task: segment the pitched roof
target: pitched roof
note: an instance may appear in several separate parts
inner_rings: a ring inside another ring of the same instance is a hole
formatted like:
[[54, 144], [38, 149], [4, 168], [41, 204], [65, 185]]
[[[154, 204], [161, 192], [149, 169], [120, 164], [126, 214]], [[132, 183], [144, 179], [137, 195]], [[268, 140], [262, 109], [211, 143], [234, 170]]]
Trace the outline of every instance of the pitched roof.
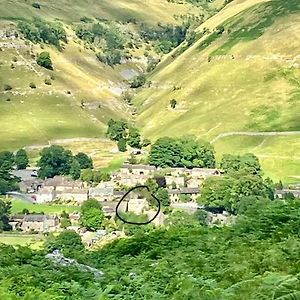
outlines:
[[198, 194], [200, 191], [198, 187], [194, 188], [189, 188], [173, 189], [168, 189], [168, 193], [171, 194]]
[[147, 165], [135, 164], [137, 165], [129, 164], [123, 164], [121, 168], [122, 169], [135, 169], [148, 170], [155, 171], [156, 169], [156, 167], [154, 166]]
[[39, 214], [27, 214], [29, 215], [25, 215], [23, 219], [24, 222], [43, 222], [47, 220], [53, 220], [57, 218], [56, 216], [45, 215]]

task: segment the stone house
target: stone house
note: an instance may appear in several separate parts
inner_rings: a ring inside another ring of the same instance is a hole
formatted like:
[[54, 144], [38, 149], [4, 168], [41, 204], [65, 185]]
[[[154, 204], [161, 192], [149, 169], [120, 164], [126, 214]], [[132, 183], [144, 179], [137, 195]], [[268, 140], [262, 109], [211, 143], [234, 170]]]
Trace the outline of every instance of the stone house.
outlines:
[[275, 197], [278, 198], [282, 199], [285, 196], [283, 195], [289, 194], [289, 193], [294, 195], [295, 198], [300, 198], [300, 190], [284, 189], [280, 190], [276, 190], [275, 193]]
[[185, 178], [182, 176], [165, 176], [166, 184], [167, 187], [170, 188], [174, 188], [173, 186], [174, 184], [175, 188], [179, 188], [184, 187], [185, 183]]
[[200, 192], [199, 188], [183, 188], [179, 189], [169, 189], [168, 192], [169, 193], [171, 202], [175, 203], [176, 202], [180, 202], [180, 195], [185, 195], [190, 197], [191, 201], [194, 201], [194, 203], [199, 196], [200, 196]]
[[64, 201], [68, 201], [71, 200], [81, 203], [88, 200], [89, 198], [88, 189], [71, 189], [67, 188], [61, 191], [56, 191], [56, 199], [60, 199]]
[[151, 175], [157, 170], [155, 166], [146, 165], [142, 165], [138, 164], [137, 165], [129, 164], [123, 164], [123, 165], [121, 168], [119, 173], [122, 175], [126, 175], [124, 174], [131, 175], [129, 174], [138, 175], [144, 175], [149, 176]]
[[129, 212], [131, 212], [137, 214], [142, 214], [144, 211], [149, 210], [149, 205], [148, 201], [144, 198], [140, 199], [141, 198], [133, 198], [128, 201], [127, 210]]
[[43, 184], [43, 180], [37, 179], [34, 179], [30, 180], [22, 180], [19, 185], [21, 193], [29, 193], [37, 191], [41, 188]]
[[202, 181], [198, 178], [191, 178], [187, 180], [187, 186], [185, 187], [190, 188], [199, 188], [200, 184], [201, 186]]
[[36, 202], [39, 203], [51, 202], [57, 199], [66, 200], [64, 201], [72, 200], [81, 203], [88, 200], [88, 190], [85, 185], [82, 181], [75, 181], [66, 177], [62, 176], [55, 176], [54, 178], [50, 178], [45, 180], [42, 187], [38, 191], [35, 196]]
[[62, 176], [55, 176], [55, 177], [47, 179], [45, 181], [43, 186], [48, 187], [46, 186], [50, 186], [55, 187], [55, 190], [58, 191], [63, 191], [67, 189], [84, 189], [85, 187], [85, 185], [83, 181], [77, 180], [76, 181], [66, 177]]
[[220, 176], [222, 173], [222, 171], [217, 169], [205, 168], [194, 168], [189, 171], [191, 177], [196, 178], [200, 178], [205, 179], [212, 176]]
[[187, 175], [189, 171], [189, 169], [181, 167], [177, 167], [179, 168], [170, 168], [170, 174], [175, 177], [178, 176], [183, 175]]
[[98, 187], [94, 188], [90, 188], [89, 191], [89, 198], [91, 198], [95, 199], [99, 201], [105, 201], [105, 202], [109, 201], [113, 201], [114, 197], [114, 188], [112, 187]]
[[41, 203], [50, 202], [54, 201], [56, 197], [55, 188], [50, 186], [46, 187], [44, 187], [40, 188], [36, 194], [35, 194], [34, 198], [36, 203]]
[[33, 231], [41, 233], [44, 232], [52, 232], [56, 231], [59, 227], [60, 221], [59, 223], [59, 218], [56, 216], [45, 215], [39, 214], [27, 214], [29, 215], [25, 215], [21, 218], [20, 216], [16, 216], [12, 218], [11, 223], [12, 224], [14, 229], [19, 229], [23, 231], [24, 232], [28, 232]]

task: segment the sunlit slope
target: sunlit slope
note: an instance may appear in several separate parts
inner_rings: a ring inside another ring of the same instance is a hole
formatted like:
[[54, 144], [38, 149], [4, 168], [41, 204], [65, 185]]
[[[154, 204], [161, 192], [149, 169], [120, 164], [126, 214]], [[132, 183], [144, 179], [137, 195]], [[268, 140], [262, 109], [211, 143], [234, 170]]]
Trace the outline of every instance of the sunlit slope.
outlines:
[[[136, 101], [140, 111], [137, 121], [143, 129], [145, 134], [153, 138], [165, 135], [171, 135], [194, 134], [210, 141], [221, 133], [236, 131], [295, 131], [300, 130], [300, 60], [299, 52], [300, 44], [300, 2], [295, 0], [283, 1], [273, 0], [246, 7], [252, 1], [233, 1], [228, 7], [212, 18], [214, 27], [223, 25], [225, 29], [223, 34], [207, 34], [170, 63], [170, 56], [164, 66], [151, 76], [152, 87], [141, 91], [137, 96]], [[170, 108], [170, 99], [176, 99], [177, 105], [174, 110]], [[230, 140], [221, 140], [225, 150]], [[207, 20], [208, 26], [212, 26], [212, 20]], [[237, 151], [240, 144], [235, 144]], [[222, 146], [217, 149], [222, 152]], [[288, 137], [289, 141], [294, 137]], [[242, 11], [237, 10], [242, 7]], [[206, 23], [201, 26], [206, 27]]]
[[134, 19], [148, 23], [166, 22], [175, 23], [173, 16], [189, 13], [197, 13], [201, 10], [187, 3], [181, 4], [168, 2], [167, 0], [94, 0], [83, 1], [77, 0], [74, 1], [66, 0], [59, 1], [55, 0], [44, 0], [36, 1], [41, 5], [41, 9], [35, 9], [31, 4], [35, 1], [0, 0], [0, 18], [7, 19], [26, 19], [35, 16], [52, 19], [56, 18], [68, 22], [79, 21], [80, 17], [99, 18], [104, 18], [112, 20], [126, 21], [130, 19]]

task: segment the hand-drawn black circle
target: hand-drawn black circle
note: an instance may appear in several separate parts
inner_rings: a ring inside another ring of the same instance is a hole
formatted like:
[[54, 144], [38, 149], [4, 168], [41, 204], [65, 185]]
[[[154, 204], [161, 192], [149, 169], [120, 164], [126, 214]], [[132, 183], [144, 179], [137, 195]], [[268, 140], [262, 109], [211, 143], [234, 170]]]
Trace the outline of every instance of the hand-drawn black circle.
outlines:
[[[118, 203], [116, 207], [116, 215], [119, 219], [125, 223], [133, 225], [146, 225], [150, 223], [157, 217], [160, 212], [161, 208], [161, 204], [160, 200], [151, 193], [149, 187], [144, 185], [140, 185], [142, 186], [137, 186], [130, 189], [121, 199]], [[156, 200], [158, 204], [158, 208], [157, 212], [152, 219], [146, 222], [139, 223], [135, 222], [128, 221], [121, 217], [118, 212], [118, 209], [123, 200], [125, 199], [128, 194], [129, 194], [134, 190], [140, 188], [146, 188], [152, 197]]]

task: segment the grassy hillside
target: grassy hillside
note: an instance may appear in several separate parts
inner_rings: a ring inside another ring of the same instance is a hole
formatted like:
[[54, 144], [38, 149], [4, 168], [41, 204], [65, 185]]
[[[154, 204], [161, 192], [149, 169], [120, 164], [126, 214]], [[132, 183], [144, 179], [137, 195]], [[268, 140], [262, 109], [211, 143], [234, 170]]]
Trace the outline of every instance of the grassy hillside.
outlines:
[[[78, 21], [81, 17], [96, 18], [104, 18], [112, 20], [126, 21], [133, 18], [139, 21], [152, 23], [163, 22], [175, 22], [173, 16], [177, 14], [198, 13], [201, 9], [187, 3], [172, 3], [165, 0], [156, 0], [152, 1], [148, 0], [117, 0], [113, 1], [109, 0], [103, 0], [99, 1], [95, 0], [90, 0], [83, 2], [79, 0], [72, 1], [68, 0], [63, 0], [58, 3], [54, 0], [46, 1], [47, 0], [36, 1], [0, 0], [0, 18], [13, 20], [16, 19], [30, 18], [34, 16], [44, 17], [50, 19], [58, 18], [68, 23]], [[38, 2], [42, 9], [37, 9], [30, 5], [34, 2]]]
[[[143, 128], [145, 134], [152, 138], [167, 135], [193, 134], [211, 141], [221, 133], [240, 131], [300, 131], [300, 107], [299, 58], [298, 51], [300, 44], [299, 30], [300, 10], [300, 2], [295, 0], [281, 1], [234, 1], [221, 11], [198, 28], [198, 33], [202, 33], [204, 28], [210, 29], [184, 52], [184, 45], [174, 51], [149, 78], [152, 83], [152, 87], [140, 91], [136, 98], [136, 104], [139, 108], [138, 124]], [[244, 138], [228, 138], [219, 140], [217, 147], [218, 155], [228, 151], [241, 152], [254, 150], [252, 143], [259, 146], [261, 158], [267, 174], [282, 178], [288, 181], [300, 174], [299, 160], [294, 158], [295, 153], [299, 153], [299, 143], [295, 143], [295, 136], [287, 136], [284, 142], [290, 150], [282, 152], [282, 141], [276, 137], [272, 138], [273, 145], [262, 144], [262, 137]], [[271, 148], [273, 156], [276, 156], [276, 163], [271, 165], [268, 157]], [[170, 108], [170, 99], [176, 99], [177, 105], [175, 109]], [[286, 166], [282, 171], [276, 170], [280, 166]], [[214, 28], [219, 30], [224, 32], [219, 34]], [[294, 168], [286, 167], [292, 163]]]
[[[86, 2], [64, 0], [59, 2], [55, 1], [32, 1], [0, 0], [0, 138], [0, 149], [15, 149], [26, 145], [46, 143], [50, 140], [60, 138], [89, 137], [102, 137], [104, 132], [107, 121], [111, 118], [130, 118], [132, 109], [121, 99], [121, 93], [129, 87], [126, 82], [132, 75], [145, 71], [147, 64], [146, 53], [153, 55], [153, 43], [149, 45], [140, 39], [141, 24], [148, 26], [157, 26], [158, 23], [163, 24], [180, 25], [186, 18], [195, 17], [207, 18], [223, 5], [223, 1], [218, 0], [207, 3], [202, 1], [201, 5], [194, 5], [186, 1], [180, 3], [163, 0], [148, 1], [134, 0], [100, 1], [90, 0]], [[96, 24], [98, 21], [126, 35], [128, 41], [134, 44], [128, 53], [132, 57], [112, 67], [100, 62], [95, 56], [103, 47], [103, 41], [91, 44], [75, 35], [76, 27], [91, 24]], [[18, 39], [6, 34], [17, 30], [16, 25], [21, 21], [27, 21], [31, 23], [34, 17], [40, 17], [43, 21], [53, 22], [58, 20], [66, 31], [68, 42], [62, 44], [62, 49], [39, 43], [33, 43], [26, 40], [19, 34]], [[36, 64], [36, 56], [43, 51], [49, 51], [55, 71], [46, 70]], [[11, 90], [5, 91], [5, 85], [12, 86]], [[45, 80], [51, 81], [51, 85], [45, 84]], [[34, 7], [32, 3], [38, 3], [39, 7]], [[32, 82], [37, 88], [30, 88]], [[83, 108], [82, 103], [87, 104]]]

